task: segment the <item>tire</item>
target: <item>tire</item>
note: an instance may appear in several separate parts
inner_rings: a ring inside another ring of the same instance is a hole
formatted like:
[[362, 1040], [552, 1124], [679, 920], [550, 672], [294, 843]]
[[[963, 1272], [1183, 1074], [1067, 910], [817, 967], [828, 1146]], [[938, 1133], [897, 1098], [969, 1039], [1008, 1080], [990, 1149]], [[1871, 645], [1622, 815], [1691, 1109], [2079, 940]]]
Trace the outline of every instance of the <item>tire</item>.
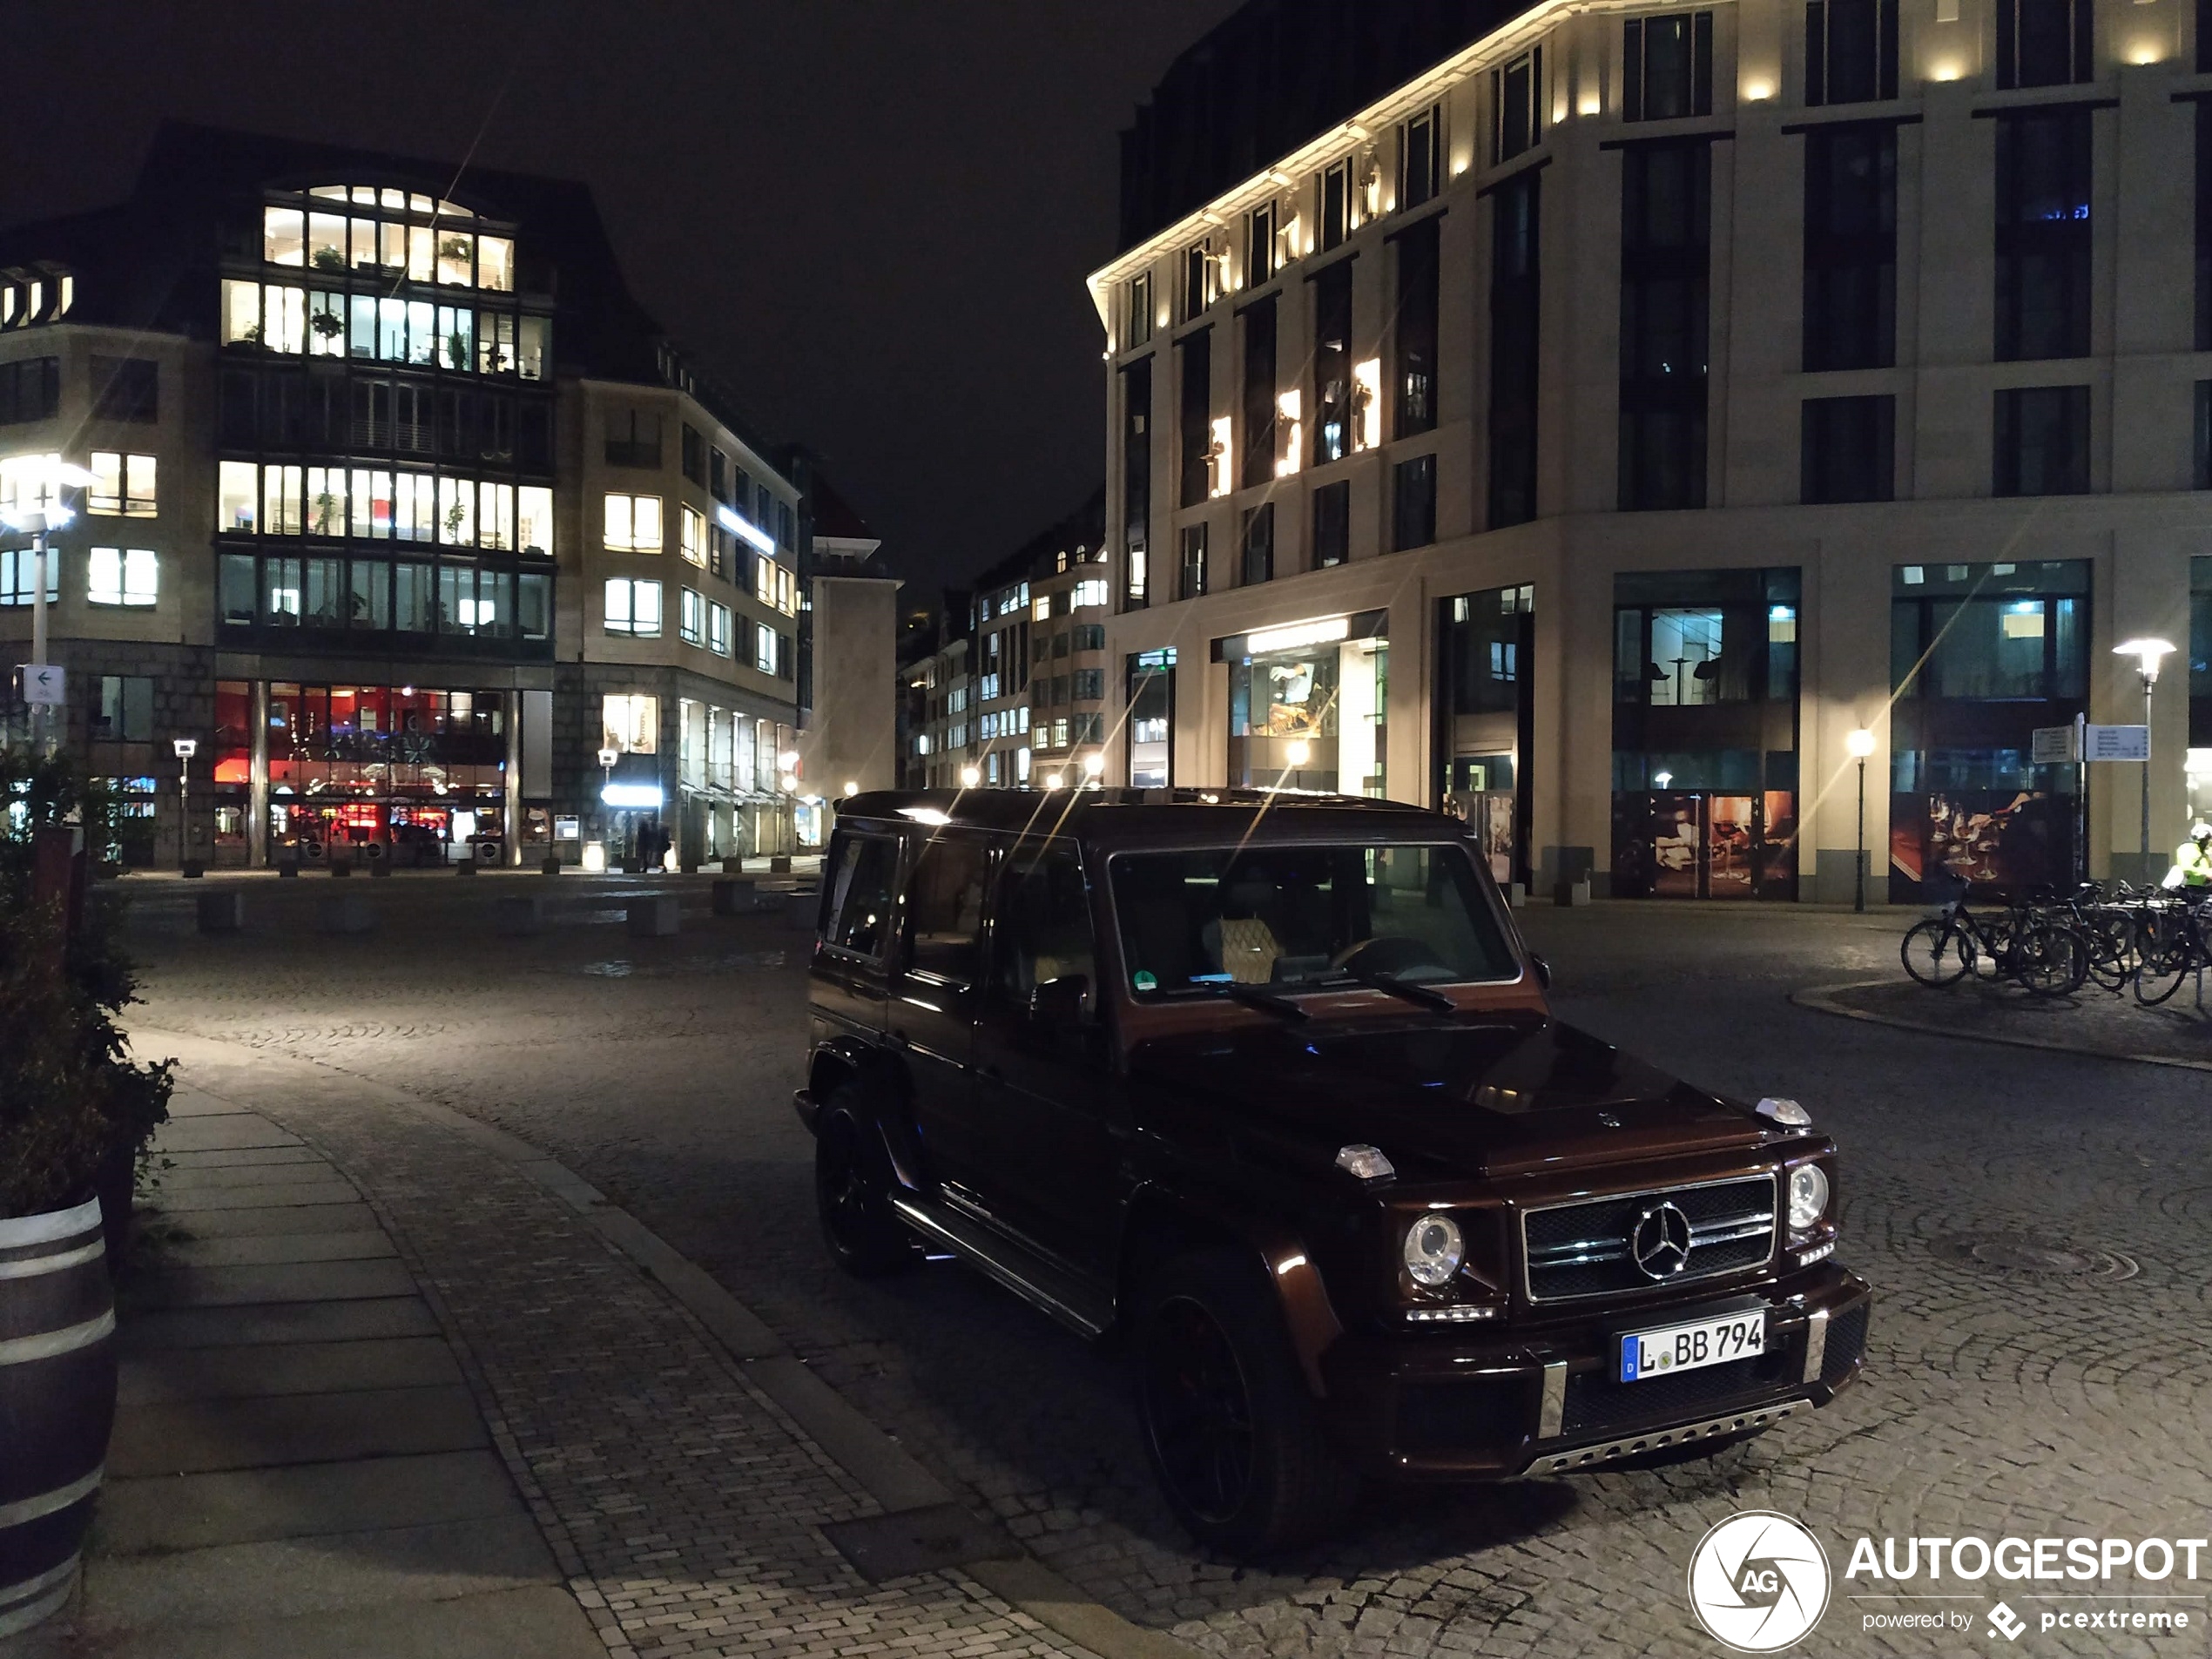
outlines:
[[1356, 1484], [1327, 1442], [1320, 1416], [1268, 1287], [1255, 1264], [1239, 1251], [1223, 1248], [1171, 1258], [1150, 1278], [1140, 1294], [1132, 1343], [1137, 1408], [1149, 1458], [1163, 1494], [1186, 1529], [1199, 1543], [1235, 1559], [1262, 1556], [1318, 1539], [1352, 1506]]
[[848, 1083], [833, 1093], [817, 1123], [814, 1181], [818, 1211], [826, 1243], [840, 1267], [859, 1278], [881, 1278], [905, 1270], [922, 1258], [920, 1245], [890, 1205], [894, 1177], [873, 1113], [859, 1086]]
[[2142, 1006], [2157, 1006], [2172, 998], [2188, 975], [2192, 960], [2189, 927], [2185, 921], [2175, 916], [2147, 915], [2141, 919], [2138, 932], [2138, 958], [2134, 988], [2136, 1001]]
[[2040, 923], [2023, 928], [2019, 935], [2014, 961], [2014, 977], [2033, 995], [2047, 998], [2073, 995], [2087, 981], [2090, 949], [2080, 933], [2069, 926], [2054, 923]]
[[1921, 921], [1905, 933], [1899, 951], [1904, 968], [1913, 980], [1924, 985], [1939, 988], [1954, 984], [1967, 973], [1975, 955], [1970, 937], [1947, 921], [1933, 920]]

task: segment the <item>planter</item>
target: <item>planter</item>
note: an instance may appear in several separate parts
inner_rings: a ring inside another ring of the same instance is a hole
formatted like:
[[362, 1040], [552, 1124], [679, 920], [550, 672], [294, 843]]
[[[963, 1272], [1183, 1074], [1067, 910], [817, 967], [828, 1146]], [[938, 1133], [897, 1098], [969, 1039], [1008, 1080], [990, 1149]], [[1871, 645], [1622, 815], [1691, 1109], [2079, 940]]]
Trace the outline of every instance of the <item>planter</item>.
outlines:
[[101, 1203], [95, 1197], [73, 1209], [0, 1222], [0, 1442], [9, 1452], [0, 1461], [0, 1639], [36, 1623], [60, 1608], [70, 1594], [99, 1484], [114, 1416], [117, 1379], [112, 1296], [105, 1265]]

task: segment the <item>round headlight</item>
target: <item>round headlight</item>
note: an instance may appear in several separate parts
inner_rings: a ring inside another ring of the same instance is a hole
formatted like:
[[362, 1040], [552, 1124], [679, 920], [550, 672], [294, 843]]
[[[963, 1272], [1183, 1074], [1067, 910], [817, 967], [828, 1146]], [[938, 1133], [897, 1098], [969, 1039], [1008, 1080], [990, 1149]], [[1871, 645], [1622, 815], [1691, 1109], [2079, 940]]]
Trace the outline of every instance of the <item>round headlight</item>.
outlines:
[[1447, 1216], [1434, 1213], [1417, 1218], [1406, 1233], [1402, 1253], [1406, 1270], [1416, 1284], [1428, 1287], [1439, 1286], [1447, 1282], [1464, 1259], [1464, 1244], [1460, 1226]]
[[1817, 1224], [1827, 1207], [1831, 1185], [1824, 1170], [1816, 1164], [1802, 1164], [1791, 1170], [1789, 1180], [1788, 1222], [1791, 1231], [1803, 1231]]

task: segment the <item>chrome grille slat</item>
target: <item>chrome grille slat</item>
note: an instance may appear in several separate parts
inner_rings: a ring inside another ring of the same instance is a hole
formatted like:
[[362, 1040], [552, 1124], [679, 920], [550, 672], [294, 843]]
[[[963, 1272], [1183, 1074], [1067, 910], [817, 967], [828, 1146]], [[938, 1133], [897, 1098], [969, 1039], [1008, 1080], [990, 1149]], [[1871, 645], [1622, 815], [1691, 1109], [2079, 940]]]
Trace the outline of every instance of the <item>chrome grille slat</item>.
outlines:
[[[1777, 1217], [1777, 1176], [1766, 1173], [1577, 1200], [1522, 1211], [1521, 1223], [1525, 1291], [1533, 1302], [1555, 1302], [1592, 1297], [1653, 1291], [1763, 1265], [1772, 1258]], [[1664, 1279], [1651, 1280], [1634, 1262], [1629, 1236], [1642, 1211], [1662, 1203], [1673, 1203], [1689, 1223], [1689, 1262], [1682, 1271]]]

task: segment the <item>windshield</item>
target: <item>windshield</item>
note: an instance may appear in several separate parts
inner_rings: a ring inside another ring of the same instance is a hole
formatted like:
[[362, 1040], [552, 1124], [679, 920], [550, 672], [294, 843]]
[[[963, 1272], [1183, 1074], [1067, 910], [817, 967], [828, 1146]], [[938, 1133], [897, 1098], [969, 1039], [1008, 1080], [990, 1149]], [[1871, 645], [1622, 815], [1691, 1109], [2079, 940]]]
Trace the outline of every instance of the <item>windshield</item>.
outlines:
[[1118, 854], [1109, 861], [1110, 880], [1130, 992], [1140, 1000], [1248, 985], [1294, 991], [1389, 981], [1414, 985], [1513, 979], [1520, 968], [1481, 893], [1478, 877], [1462, 847], [1444, 846], [1255, 846]]

